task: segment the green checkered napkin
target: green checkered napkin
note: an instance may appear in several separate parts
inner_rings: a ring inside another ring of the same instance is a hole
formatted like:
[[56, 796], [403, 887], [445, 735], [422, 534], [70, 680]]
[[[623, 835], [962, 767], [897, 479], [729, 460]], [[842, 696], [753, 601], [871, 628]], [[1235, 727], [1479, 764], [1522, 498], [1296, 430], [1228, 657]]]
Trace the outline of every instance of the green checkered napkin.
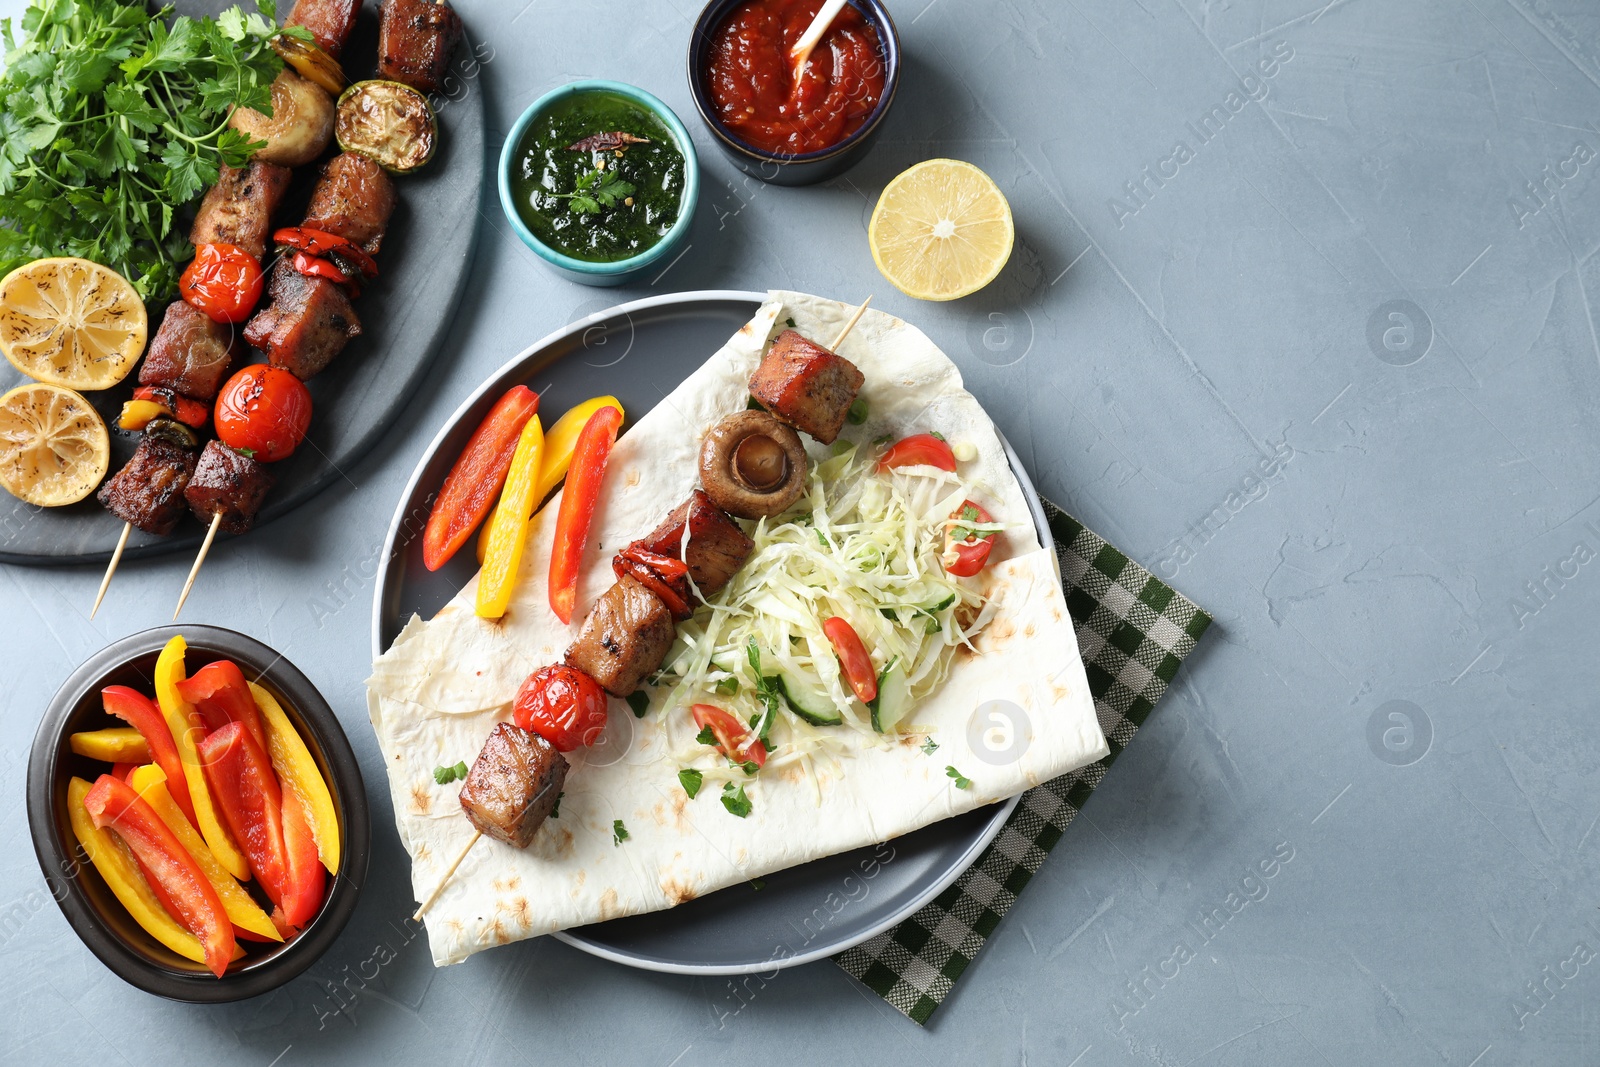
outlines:
[[1211, 622], [1209, 615], [1047, 500], [1044, 504], [1060, 564], [1065, 592], [1089, 686], [1110, 751], [1106, 758], [1027, 791], [999, 834], [977, 861], [935, 900], [896, 927], [833, 958], [841, 967], [918, 1024], [924, 1024], [952, 989], [1119, 754], [1127, 746]]

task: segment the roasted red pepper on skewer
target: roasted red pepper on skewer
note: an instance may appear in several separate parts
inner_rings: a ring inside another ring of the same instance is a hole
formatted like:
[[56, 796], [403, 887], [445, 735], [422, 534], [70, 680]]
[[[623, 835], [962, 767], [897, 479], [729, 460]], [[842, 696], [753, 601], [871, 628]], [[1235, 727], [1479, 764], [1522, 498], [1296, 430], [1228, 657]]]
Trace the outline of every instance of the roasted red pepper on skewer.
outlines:
[[659, 598], [671, 613], [675, 621], [687, 619], [692, 613], [690, 584], [688, 579], [689, 565], [681, 560], [648, 550], [634, 542], [613, 558], [613, 571], [620, 580], [625, 575], [631, 575]]
[[522, 429], [538, 409], [538, 394], [520, 384], [502, 395], [473, 433], [447, 477], [432, 508], [423, 538], [423, 561], [430, 571], [439, 569], [457, 552], [492, 509], [505, 481]]
[[576, 602], [577, 584], [582, 555], [608, 459], [622, 420], [621, 412], [613, 407], [603, 407], [592, 415], [579, 436], [570, 465], [555, 530], [548, 584], [550, 606], [561, 622], [570, 624]]

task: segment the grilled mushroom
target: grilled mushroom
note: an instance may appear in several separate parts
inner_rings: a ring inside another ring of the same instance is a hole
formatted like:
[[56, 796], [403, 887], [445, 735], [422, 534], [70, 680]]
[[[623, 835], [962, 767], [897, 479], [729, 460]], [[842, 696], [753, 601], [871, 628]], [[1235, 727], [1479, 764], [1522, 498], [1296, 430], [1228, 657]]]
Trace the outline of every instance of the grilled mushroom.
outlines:
[[776, 515], [791, 507], [804, 491], [807, 463], [804, 447], [795, 431], [764, 410], [748, 410], [723, 418], [704, 438], [700, 460], [702, 483], [713, 504], [738, 517], [753, 519]]

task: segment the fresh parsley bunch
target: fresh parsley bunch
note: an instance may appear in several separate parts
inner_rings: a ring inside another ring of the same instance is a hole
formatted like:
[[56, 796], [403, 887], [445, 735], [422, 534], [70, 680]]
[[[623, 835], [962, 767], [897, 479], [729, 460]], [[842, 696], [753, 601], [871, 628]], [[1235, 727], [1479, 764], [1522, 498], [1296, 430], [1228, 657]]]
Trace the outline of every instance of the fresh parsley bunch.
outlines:
[[[0, 20], [5, 69], [0, 86], [0, 275], [28, 260], [49, 255], [77, 255], [107, 265], [130, 278], [145, 299], [155, 301], [172, 295], [181, 267], [193, 254], [185, 232], [173, 229], [177, 212], [218, 179], [220, 163], [241, 167], [261, 145], [226, 125], [234, 103], [271, 114], [270, 85], [284, 65], [268, 43], [276, 30], [274, 0], [257, 0], [255, 14], [232, 7], [216, 19], [171, 18], [170, 5], [151, 15], [139, 0], [34, 0], [21, 18], [25, 41], [17, 45], [9, 19]], [[310, 40], [307, 30], [293, 29], [281, 32]]]

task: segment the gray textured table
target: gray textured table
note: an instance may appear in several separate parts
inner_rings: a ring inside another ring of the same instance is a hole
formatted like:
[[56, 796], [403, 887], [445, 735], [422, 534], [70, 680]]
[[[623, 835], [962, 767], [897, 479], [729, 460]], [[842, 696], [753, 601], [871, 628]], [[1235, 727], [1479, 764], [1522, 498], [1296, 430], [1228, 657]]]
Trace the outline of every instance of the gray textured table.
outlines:
[[[346, 723], [370, 781], [375, 829], [371, 879], [351, 927], [309, 977], [258, 1001], [212, 1010], [163, 1003], [120, 984], [81, 946], [44, 894], [21, 810], [25, 755], [42, 705], [73, 666], [112, 638], [166, 621], [188, 559], [125, 566], [100, 617], [87, 621], [98, 570], [0, 570], [6, 637], [0, 764], [9, 783], [0, 828], [11, 861], [0, 866], [0, 1061], [160, 1064], [701, 1062], [716, 1057], [786, 1062], [1499, 1064], [1600, 1063], [1600, 741], [1592, 687], [1600, 594], [1600, 457], [1588, 413], [1600, 402], [1600, 157], [1600, 11], [1583, 0], [903, 0], [895, 6], [908, 59], [901, 99], [873, 156], [844, 179], [806, 191], [748, 185], [718, 157], [694, 116], [682, 68], [693, 3], [642, 3], [575, 18], [564, 4], [459, 2], [484, 49], [491, 150], [535, 95], [572, 77], [613, 75], [652, 89], [694, 126], [707, 178], [692, 249], [650, 287], [607, 293], [559, 282], [512, 237], [489, 199], [469, 292], [432, 377], [377, 452], [296, 515], [215, 551], [184, 615], [234, 626], [278, 646], [321, 687]], [[373, 560], [401, 485], [434, 428], [479, 380], [535, 337], [607, 303], [665, 289], [774, 285], [875, 302], [920, 324], [956, 359], [1044, 491], [1218, 616], [1212, 635], [925, 1032], [823, 962], [762, 982], [679, 978], [623, 970], [542, 938], [438, 972], [400, 924], [412, 903], [363, 703]], [[878, 189], [902, 167], [936, 154], [971, 159], [997, 178], [1017, 213], [1017, 254], [996, 285], [955, 305], [923, 305], [898, 295], [874, 271], [863, 231]]]

